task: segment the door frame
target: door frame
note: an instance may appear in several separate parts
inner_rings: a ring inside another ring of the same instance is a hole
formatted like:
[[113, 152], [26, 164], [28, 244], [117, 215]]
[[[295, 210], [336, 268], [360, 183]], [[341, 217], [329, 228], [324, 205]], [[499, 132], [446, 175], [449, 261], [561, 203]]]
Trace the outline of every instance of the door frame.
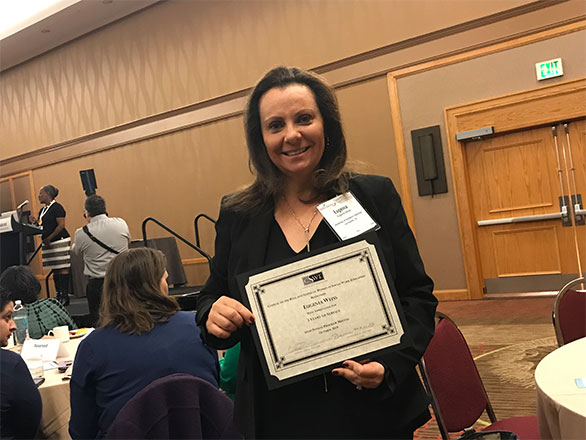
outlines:
[[[408, 223], [416, 236], [415, 217], [412, 200], [406, 144], [402, 121], [398, 82], [402, 78], [466, 61], [546, 40], [586, 29], [586, 18], [577, 20], [551, 28], [543, 30], [538, 30], [534, 33], [503, 41], [491, 42], [483, 46], [470, 49], [465, 49], [459, 52], [420, 63], [399, 68], [387, 73], [387, 83], [389, 95], [389, 99], [400, 183], [400, 191], [405, 212]], [[470, 245], [464, 246], [462, 230], [462, 222], [458, 216], [459, 221], [467, 283], [467, 289], [434, 289], [434, 295], [441, 300], [460, 300], [483, 297], [482, 289], [478, 287], [478, 282], [471, 282], [470, 269], [466, 260], [467, 250], [471, 250]], [[472, 255], [477, 258], [477, 252]]]
[[[469, 298], [480, 298], [484, 297], [482, 275], [480, 264], [479, 248], [474, 220], [464, 148], [466, 143], [456, 140], [456, 133], [489, 126], [493, 127], [495, 135], [523, 129], [555, 123], [568, 121], [586, 116], [586, 78], [578, 79], [505, 95], [498, 97], [446, 108], [444, 112], [445, 118], [454, 193], [458, 214], [458, 221], [468, 288]], [[547, 113], [541, 110], [548, 108]]]

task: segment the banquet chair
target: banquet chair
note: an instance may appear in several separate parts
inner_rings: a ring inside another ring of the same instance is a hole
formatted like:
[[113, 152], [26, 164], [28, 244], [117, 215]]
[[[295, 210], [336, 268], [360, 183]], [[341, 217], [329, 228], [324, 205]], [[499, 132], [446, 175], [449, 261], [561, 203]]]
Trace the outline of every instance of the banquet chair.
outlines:
[[430, 396], [434, 413], [441, 435], [444, 440], [450, 439], [449, 432], [459, 432], [471, 428], [486, 411], [491, 422], [483, 431], [493, 431], [498, 430], [511, 431], [517, 434], [521, 440], [539, 439], [539, 431], [536, 417], [516, 417], [498, 420], [487, 394], [466, 340], [454, 322], [447, 316], [437, 311], [435, 333], [419, 365], [420, 370], [426, 390]]
[[233, 403], [225, 394], [206, 381], [188, 374], [173, 374], [154, 381], [128, 401], [118, 414], [108, 431], [106, 438], [111, 439], [242, 439], [233, 424]]
[[577, 286], [585, 283], [585, 278], [581, 277], [567, 283], [557, 294], [552, 313], [552, 318], [558, 344], [560, 346], [584, 337], [586, 337], [586, 291], [582, 291], [576, 290]]

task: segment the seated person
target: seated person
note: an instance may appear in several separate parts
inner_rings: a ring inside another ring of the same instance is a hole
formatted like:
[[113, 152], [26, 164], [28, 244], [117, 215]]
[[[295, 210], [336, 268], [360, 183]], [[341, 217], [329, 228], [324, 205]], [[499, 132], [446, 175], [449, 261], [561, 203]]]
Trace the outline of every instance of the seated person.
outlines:
[[[19, 354], [0, 348], [0, 438], [5, 439], [33, 438], [36, 434], [40, 424], [42, 409], [41, 397], [25, 363]], [[0, 347], [8, 346], [8, 341], [16, 327], [12, 317], [14, 304], [9, 291], [0, 286]]]
[[167, 275], [165, 257], [160, 251], [147, 248], [135, 248], [117, 255], [111, 262], [106, 273], [100, 309], [99, 328], [90, 334], [80, 343], [74, 362], [70, 387], [71, 416], [69, 430], [72, 438], [103, 438], [121, 408], [138, 392], [155, 380], [176, 373], [184, 373], [199, 377], [218, 387], [219, 369], [217, 353], [202, 342], [194, 313], [181, 311], [176, 301], [168, 295]]
[[220, 369], [220, 389], [225, 392], [228, 397], [233, 401], [235, 398], [238, 364], [240, 352], [240, 343], [238, 343], [232, 347], [231, 347], [226, 350], [223, 357], [219, 359]]
[[0, 277], [0, 285], [9, 291], [13, 300], [21, 300], [26, 310], [28, 325], [28, 333], [31, 338], [36, 339], [40, 339], [54, 328], [63, 325], [68, 326], [70, 330], [78, 328], [69, 313], [61, 303], [54, 298], [39, 298], [39, 294], [41, 290], [41, 285], [38, 280], [26, 266], [11, 266], [4, 271]]
[[54, 298], [39, 299], [38, 296], [41, 290], [41, 286], [38, 280], [26, 266], [13, 266], [6, 269], [0, 276], [0, 285], [9, 291], [13, 300], [21, 300], [27, 312], [28, 329], [30, 338], [36, 339], [40, 339], [55, 327], [67, 325], [71, 329], [78, 329], [71, 316], [60, 302]]

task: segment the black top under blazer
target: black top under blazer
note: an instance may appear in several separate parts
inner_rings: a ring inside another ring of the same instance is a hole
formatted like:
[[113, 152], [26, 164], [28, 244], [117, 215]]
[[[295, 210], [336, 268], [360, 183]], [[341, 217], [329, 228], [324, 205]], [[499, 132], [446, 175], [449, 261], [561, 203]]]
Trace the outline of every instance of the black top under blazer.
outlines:
[[[433, 294], [433, 282], [426, 274], [411, 230], [408, 225], [399, 195], [390, 179], [379, 176], [353, 174], [349, 182], [349, 189], [381, 228], [376, 232], [403, 309], [412, 341], [410, 346], [374, 359], [385, 366], [385, 379], [377, 389], [357, 391], [353, 386], [349, 388], [347, 399], [342, 405], [352, 407], [354, 416], [363, 421], [360, 431], [348, 435], [359, 437], [383, 437], [416, 428], [430, 417], [427, 409], [429, 401], [415, 369], [434, 333], [434, 317], [437, 301]], [[204, 339], [209, 345], [218, 349], [226, 349], [241, 341], [241, 349], [238, 367], [235, 409], [235, 420], [238, 427], [247, 438], [255, 438], [255, 402], [259, 392], [264, 392], [258, 384], [264, 381], [249, 328], [244, 326], [227, 339], [220, 339], [208, 333], [205, 324], [212, 304], [221, 296], [226, 295], [242, 302], [235, 275], [258, 269], [264, 265], [268, 236], [275, 215], [272, 202], [255, 214], [241, 213], [222, 207], [216, 225], [215, 255], [211, 264], [211, 274], [198, 297], [196, 318]], [[315, 423], [324, 423], [323, 419]]]

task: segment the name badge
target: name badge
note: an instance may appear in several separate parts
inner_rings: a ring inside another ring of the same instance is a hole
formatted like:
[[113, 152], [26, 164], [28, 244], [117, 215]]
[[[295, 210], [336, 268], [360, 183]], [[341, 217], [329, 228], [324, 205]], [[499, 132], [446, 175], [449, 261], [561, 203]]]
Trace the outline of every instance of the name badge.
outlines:
[[358, 236], [368, 231], [381, 229], [380, 227], [365, 210], [351, 192], [347, 192], [316, 206], [330, 227], [338, 237], [342, 241]]

